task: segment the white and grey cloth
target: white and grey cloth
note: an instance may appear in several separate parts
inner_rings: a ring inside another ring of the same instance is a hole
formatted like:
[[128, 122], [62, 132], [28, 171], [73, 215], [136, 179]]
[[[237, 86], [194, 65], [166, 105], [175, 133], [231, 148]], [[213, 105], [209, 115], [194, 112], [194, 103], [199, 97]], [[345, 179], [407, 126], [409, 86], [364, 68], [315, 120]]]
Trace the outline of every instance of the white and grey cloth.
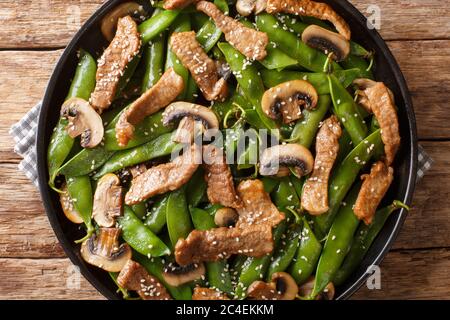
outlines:
[[[14, 137], [15, 143], [14, 151], [23, 158], [19, 165], [19, 170], [23, 172], [37, 187], [38, 185], [37, 161], [36, 148], [36, 138], [38, 121], [41, 105], [41, 103], [39, 103], [31, 109], [22, 119], [11, 127], [10, 134]], [[433, 159], [427, 154], [423, 148], [419, 145], [417, 179], [420, 180], [431, 167], [433, 163]]]

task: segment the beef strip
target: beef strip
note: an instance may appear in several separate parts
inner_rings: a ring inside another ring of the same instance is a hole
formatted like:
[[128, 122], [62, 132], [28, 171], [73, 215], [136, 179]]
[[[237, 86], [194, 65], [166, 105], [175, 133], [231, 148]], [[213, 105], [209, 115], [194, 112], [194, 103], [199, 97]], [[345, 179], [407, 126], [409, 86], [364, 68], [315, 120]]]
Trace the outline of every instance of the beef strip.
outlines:
[[359, 79], [354, 82], [364, 91], [359, 91], [359, 102], [367, 109], [374, 114], [381, 128], [381, 137], [384, 144], [385, 154], [385, 161], [388, 166], [390, 166], [394, 160], [400, 146], [401, 140], [399, 130], [399, 126], [398, 117], [392, 92], [383, 82], [377, 82], [367, 79]]
[[161, 78], [153, 87], [148, 90], [138, 99], [132, 103], [130, 107], [126, 109], [126, 111], [122, 113], [116, 125], [116, 136], [119, 146], [126, 146], [133, 136], [134, 126], [142, 121], [144, 118], [157, 112], [175, 100], [178, 95], [184, 90], [184, 83], [183, 78], [176, 73], [171, 67], [165, 72]]
[[164, 0], [164, 9], [169, 10], [181, 9], [187, 7], [187, 6], [197, 2], [200, 0]]
[[332, 116], [324, 121], [316, 137], [316, 154], [314, 168], [312, 175], [305, 183], [301, 199], [301, 203], [303, 208], [313, 215], [319, 215], [327, 212], [329, 208], [328, 203], [328, 183], [331, 171], [333, 167], [339, 151], [339, 139], [343, 133], [339, 122], [335, 116]]
[[271, 201], [269, 196], [264, 190], [263, 183], [259, 180], [249, 180], [241, 182], [237, 189], [238, 194], [243, 201], [243, 207], [238, 209], [239, 219], [235, 227], [231, 228], [217, 228], [206, 231], [193, 230], [186, 239], [180, 239], [175, 246], [175, 257], [178, 264], [184, 265], [206, 261], [216, 261], [227, 258], [234, 254], [241, 254], [253, 257], [260, 257], [273, 252], [273, 245], [272, 228], [284, 219], [284, 214], [280, 213]]
[[196, 287], [195, 287], [193, 292], [192, 299], [193, 300], [231, 300], [225, 294], [219, 291], [210, 288]]
[[250, 299], [259, 300], [280, 300], [282, 295], [277, 291], [275, 287], [262, 281], [254, 281], [249, 287], [247, 291], [248, 296]]
[[223, 151], [213, 145], [208, 145], [203, 147], [203, 153], [205, 173], [205, 179], [207, 183], [207, 194], [209, 201], [213, 204], [220, 204], [226, 207], [237, 208], [242, 208], [242, 202], [236, 193], [236, 192], [231, 171], [226, 161]]
[[170, 45], [172, 50], [182, 63], [190, 72], [193, 78], [198, 85], [205, 98], [210, 101], [219, 100], [217, 101], [222, 101], [226, 98], [228, 91], [227, 83], [224, 78], [219, 78], [217, 67], [214, 61], [206, 53], [200, 44], [196, 39], [196, 35], [194, 31], [190, 31], [188, 32], [181, 32], [172, 34], [170, 41]]
[[354, 207], [354, 212], [357, 217], [368, 225], [371, 223], [377, 208], [390, 186], [393, 180], [393, 168], [387, 166], [384, 162], [379, 161], [372, 165], [370, 175], [362, 175], [363, 183]]
[[222, 13], [213, 3], [205, 1], [199, 1], [196, 6], [198, 10], [204, 13], [213, 19], [217, 27], [220, 28], [225, 35], [226, 40], [239, 51], [249, 59], [254, 60], [262, 60], [266, 57], [267, 53], [265, 49], [269, 41], [267, 34], [250, 28], [245, 27], [242, 23]]
[[153, 196], [176, 190], [185, 184], [193, 175], [201, 162], [201, 151], [199, 146], [194, 144], [181, 156], [177, 157], [174, 161], [156, 166], [149, 169], [144, 173], [133, 179], [132, 184], [125, 198], [125, 203], [128, 205], [133, 205], [141, 202]]
[[133, 291], [136, 291], [143, 300], [171, 300], [171, 297], [164, 286], [160, 283], [158, 279], [150, 275], [145, 268], [138, 263], [131, 260], [130, 259], [118, 275], [117, 282], [122, 288]]
[[338, 32], [348, 40], [351, 40], [351, 31], [349, 26], [345, 20], [334, 11], [332, 7], [325, 3], [311, 1], [309, 0], [267, 0], [267, 4], [266, 11], [269, 13], [284, 13], [305, 16], [311, 16], [323, 20], [328, 20], [333, 24]]
[[141, 45], [141, 40], [137, 25], [135, 21], [129, 16], [127, 16], [118, 20], [117, 32], [109, 47], [105, 50], [98, 62], [98, 67], [96, 75], [96, 87], [90, 98], [90, 102], [96, 111], [101, 114], [105, 109], [109, 108], [116, 95], [120, 79], [124, 72], [127, 66], [139, 52]]

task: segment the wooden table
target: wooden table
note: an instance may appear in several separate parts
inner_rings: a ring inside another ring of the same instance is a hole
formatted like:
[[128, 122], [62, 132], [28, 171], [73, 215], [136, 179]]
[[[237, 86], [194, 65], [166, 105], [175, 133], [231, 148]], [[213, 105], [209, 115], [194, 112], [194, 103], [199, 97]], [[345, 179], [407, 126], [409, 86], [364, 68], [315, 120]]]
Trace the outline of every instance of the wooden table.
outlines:
[[[79, 288], [68, 288], [67, 281], [71, 264], [63, 252], [48, 222], [37, 190], [17, 168], [20, 159], [13, 151], [13, 140], [8, 133], [10, 126], [20, 119], [30, 108], [42, 98], [47, 82], [54, 66], [63, 49], [79, 27], [77, 16], [79, 12], [79, 22], [85, 21], [103, 1], [99, 0], [46, 0], [34, 1], [22, 0], [12, 1], [0, 0], [0, 210], [0, 299], [100, 299], [104, 298], [83, 278]], [[382, 264], [382, 290], [369, 290], [364, 287], [353, 297], [360, 299], [450, 299], [450, 117], [449, 113], [450, 86], [450, 7], [440, 0], [417, 0], [405, 1], [376, 0], [370, 1], [352, 0], [364, 14], [370, 3], [381, 7], [382, 18], [381, 33], [396, 56], [407, 79], [414, 100], [420, 143], [435, 161], [433, 168], [417, 186], [413, 208], [393, 248]]]

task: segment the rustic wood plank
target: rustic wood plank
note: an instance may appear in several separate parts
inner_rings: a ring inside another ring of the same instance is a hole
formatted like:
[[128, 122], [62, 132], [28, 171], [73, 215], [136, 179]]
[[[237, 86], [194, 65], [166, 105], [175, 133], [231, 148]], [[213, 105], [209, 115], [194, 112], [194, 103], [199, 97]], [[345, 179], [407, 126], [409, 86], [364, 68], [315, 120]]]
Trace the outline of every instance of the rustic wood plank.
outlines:
[[365, 284], [352, 298], [355, 299], [377, 299], [381, 300], [398, 299], [448, 299], [450, 294], [450, 274], [448, 271], [450, 268], [450, 250], [446, 249], [438, 250], [390, 252], [381, 265], [381, 290], [369, 290]]
[[[103, 2], [102, 0], [52, 0], [30, 1], [25, 0], [13, 1], [0, 0], [0, 15], [3, 23], [0, 32], [0, 48], [26, 48], [65, 47], [79, 28]], [[376, 5], [381, 9], [381, 27], [380, 31], [383, 37], [388, 40], [397, 39], [448, 39], [450, 27], [447, 18], [450, 14], [449, 6], [442, 5], [442, 1], [436, 0], [421, 0], [401, 1], [377, 0], [370, 2], [359, 0], [353, 0], [352, 2], [365, 16], [370, 17], [373, 11], [371, 6]]]

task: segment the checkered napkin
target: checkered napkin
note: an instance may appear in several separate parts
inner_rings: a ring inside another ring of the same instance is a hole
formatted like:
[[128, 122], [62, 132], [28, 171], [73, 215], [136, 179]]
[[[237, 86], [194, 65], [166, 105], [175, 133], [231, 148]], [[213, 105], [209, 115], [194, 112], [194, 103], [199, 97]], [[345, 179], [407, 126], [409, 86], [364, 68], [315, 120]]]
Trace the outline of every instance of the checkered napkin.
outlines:
[[[41, 103], [39, 103], [34, 107], [17, 123], [11, 127], [10, 134], [15, 138], [15, 144], [14, 151], [23, 158], [18, 167], [37, 187], [38, 185], [37, 165], [36, 148], [36, 138], [38, 119], [41, 106]], [[433, 163], [433, 159], [427, 154], [421, 146], [419, 146], [418, 161], [418, 168], [417, 177], [419, 181], [431, 167]]]

